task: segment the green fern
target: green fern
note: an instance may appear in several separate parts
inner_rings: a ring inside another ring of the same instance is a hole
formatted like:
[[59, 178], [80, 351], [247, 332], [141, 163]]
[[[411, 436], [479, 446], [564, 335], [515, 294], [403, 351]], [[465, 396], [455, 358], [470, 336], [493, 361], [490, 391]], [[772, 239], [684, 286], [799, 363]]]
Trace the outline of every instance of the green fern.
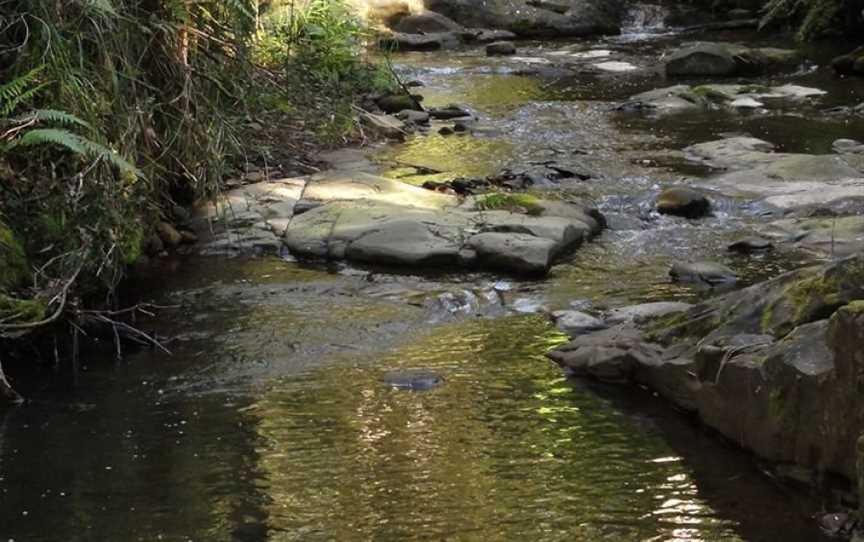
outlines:
[[21, 76], [3, 85], [0, 85], [0, 118], [7, 117], [22, 105], [28, 101], [46, 86], [45, 83], [34, 85], [35, 80], [45, 66], [40, 66]]
[[75, 125], [90, 129], [92, 128], [90, 124], [76, 116], [63, 111], [48, 109], [37, 109], [24, 114], [10, 120], [14, 124], [22, 124], [33, 121], [40, 122], [46, 122], [70, 126]]
[[131, 174], [137, 177], [143, 177], [143, 173], [132, 164], [121, 156], [107, 147], [64, 129], [48, 128], [44, 129], [34, 129], [27, 132], [12, 144], [27, 147], [51, 144], [58, 145], [78, 155], [103, 160], [117, 167], [121, 172]]

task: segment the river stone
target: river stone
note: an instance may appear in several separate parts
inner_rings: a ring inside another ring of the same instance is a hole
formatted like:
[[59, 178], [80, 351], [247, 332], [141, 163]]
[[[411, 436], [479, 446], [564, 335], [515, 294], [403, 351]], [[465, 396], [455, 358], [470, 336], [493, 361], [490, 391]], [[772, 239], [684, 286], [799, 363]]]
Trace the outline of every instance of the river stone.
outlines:
[[404, 110], [396, 114], [396, 117], [404, 122], [419, 125], [424, 125], [429, 123], [430, 115], [427, 111]]
[[564, 310], [562, 311], [556, 311], [552, 313], [557, 327], [569, 336], [573, 337], [607, 328], [607, 325], [603, 321], [588, 314], [573, 310]]
[[384, 96], [376, 100], [376, 104], [383, 112], [390, 114], [395, 114], [407, 110], [411, 110], [422, 111], [422, 106], [420, 106], [415, 97], [404, 94], [399, 94], [397, 95], [390, 95]]
[[378, 47], [384, 50], [407, 51], [431, 51], [457, 48], [462, 42], [462, 38], [460, 33], [452, 32], [441, 32], [425, 34], [414, 34], [395, 32], [378, 39]]
[[727, 249], [731, 252], [744, 253], [763, 252], [773, 249], [774, 245], [770, 240], [760, 237], [753, 236], [738, 240], [728, 245]]
[[465, 117], [473, 117], [473, 114], [467, 107], [455, 104], [450, 104], [444, 107], [432, 108], [428, 111], [431, 117], [437, 120], [450, 120]]
[[513, 42], [507, 41], [500, 41], [488, 44], [485, 49], [487, 56], [493, 56], [514, 55], [516, 52], [516, 48]]
[[391, 28], [399, 33], [410, 34], [431, 34], [445, 32], [453, 32], [457, 33], [466, 31], [462, 25], [443, 15], [432, 11], [425, 11], [418, 14], [409, 15], [399, 18]]
[[734, 271], [721, 264], [713, 262], [676, 262], [671, 268], [669, 273], [673, 280], [677, 282], [706, 284], [711, 286], [736, 283], [737, 277]]
[[665, 71], [667, 75], [674, 76], [729, 76], [735, 74], [737, 67], [733, 51], [721, 44], [713, 43], [701, 43], [680, 49], [672, 53], [665, 62]]
[[796, 51], [771, 48], [749, 48], [727, 43], [702, 42], [687, 45], [672, 53], [664, 63], [666, 74], [670, 76], [733, 76], [763, 74], [779, 68], [792, 67], [800, 60], [800, 56]]
[[366, 112], [362, 112], [360, 115], [361, 124], [367, 128], [371, 133], [390, 139], [403, 140], [408, 132], [408, 128], [405, 123], [397, 118], [387, 115], [378, 115]]
[[628, 322], [642, 323], [649, 320], [666, 316], [676, 313], [684, 312], [690, 309], [693, 305], [687, 303], [679, 302], [654, 302], [613, 309], [606, 314], [606, 322], [610, 324], [618, 324]]
[[480, 29], [474, 34], [473, 41], [483, 44], [484, 43], [489, 43], [499, 41], [509, 41], [514, 39], [518, 36], [512, 32], [505, 30], [498, 30]]
[[548, 356], [574, 376], [591, 377], [604, 382], [621, 383], [628, 381], [637, 365], [650, 363], [663, 352], [659, 347], [646, 343], [639, 332], [630, 327], [616, 327], [576, 337], [570, 342], [550, 352]]
[[385, 375], [381, 381], [395, 389], [415, 391], [425, 391], [430, 390], [441, 385], [445, 382], [444, 378], [436, 374], [423, 372], [396, 372]]
[[460, 260], [460, 245], [457, 239], [449, 239], [445, 236], [434, 233], [425, 225], [419, 222], [408, 220], [401, 220], [397, 218], [377, 225], [375, 229], [353, 240], [348, 246], [345, 253], [346, 258], [355, 261], [379, 264], [406, 265], [418, 267], [459, 265]]
[[701, 218], [709, 214], [711, 206], [709, 201], [705, 195], [697, 190], [686, 187], [672, 187], [661, 192], [657, 198], [656, 204], [658, 213], [680, 216], [693, 219]]
[[476, 257], [481, 264], [494, 268], [521, 274], [542, 274], [547, 272], [556, 254], [556, 242], [551, 240], [520, 233], [499, 233], [489, 232], [479, 234], [468, 239], [466, 246], [476, 252]]

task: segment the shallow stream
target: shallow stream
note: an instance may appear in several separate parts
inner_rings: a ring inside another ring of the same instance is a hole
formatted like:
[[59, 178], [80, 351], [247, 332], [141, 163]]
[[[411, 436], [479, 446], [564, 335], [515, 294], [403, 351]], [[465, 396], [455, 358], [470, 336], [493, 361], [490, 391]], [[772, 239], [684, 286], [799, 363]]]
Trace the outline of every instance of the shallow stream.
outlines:
[[[720, 198], [715, 216], [699, 223], [653, 215], [650, 203], [663, 184], [704, 173], [683, 162], [680, 148], [730, 132], [749, 132], [791, 151], [826, 152], [834, 138], [851, 137], [861, 126], [825, 118], [808, 105], [761, 115], [723, 113], [659, 120], [620, 117], [609, 111], [616, 101], [668, 82], [647, 71], [566, 78], [533, 69], [558, 55], [613, 48], [630, 64], [646, 67], [663, 50], [686, 38], [647, 23], [614, 40], [524, 44], [517, 58], [488, 59], [480, 52], [404, 54], [394, 59], [403, 77], [422, 81], [427, 105], [465, 103], [481, 117], [476, 132], [462, 136], [423, 135], [379, 150], [376, 157], [389, 174], [417, 184], [430, 177], [411, 174], [412, 165], [433, 167], [448, 176], [492, 174], [501, 169], [549, 159], [602, 174], [567, 189], [571, 195], [593, 199], [610, 218], [611, 230], [555, 268], [545, 281], [523, 281], [480, 274], [418, 276], [342, 266], [310, 267], [278, 259], [163, 261], [139, 287], [147, 298], [172, 307], [143, 325], [168, 341], [170, 352], [140, 351], [115, 364], [110, 348], [84, 358], [77, 388], [64, 394], [34, 391], [32, 404], [0, 417], [0, 541], [166, 540], [171, 541], [408, 540], [819, 541], [813, 516], [820, 503], [771, 481], [754, 462], [641, 390], [615, 390], [568, 381], [543, 355], [566, 340], [539, 311], [575, 306], [599, 309], [646, 301], [699, 299], [717, 292], [671, 284], [666, 273], [672, 261], [690, 257], [720, 260], [737, 270], [745, 284], [803, 265], [813, 256], [787, 252], [747, 259], [726, 255], [726, 242], [749, 231], [761, 215], [744, 201]], [[849, 105], [862, 101], [862, 92], [812, 66], [779, 79], [827, 89], [822, 105]], [[422, 374], [436, 378], [431, 389], [406, 389], [393, 383]], [[814, 56], [821, 63], [830, 50]]]

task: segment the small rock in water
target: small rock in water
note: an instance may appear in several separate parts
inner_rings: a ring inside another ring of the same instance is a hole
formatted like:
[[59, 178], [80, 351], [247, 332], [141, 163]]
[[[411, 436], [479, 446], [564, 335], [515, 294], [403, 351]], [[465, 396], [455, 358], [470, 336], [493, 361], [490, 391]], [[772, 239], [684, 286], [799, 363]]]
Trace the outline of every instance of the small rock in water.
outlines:
[[514, 55], [516, 52], [516, 48], [514, 43], [509, 41], [500, 41], [488, 44], [486, 47], [486, 55], [491, 56]]
[[613, 309], [606, 314], [606, 322], [610, 324], [615, 324], [629, 322], [641, 323], [648, 320], [661, 317], [678, 312], [683, 312], [690, 309], [692, 305], [681, 302], [654, 302]]
[[727, 247], [730, 252], [744, 253], [763, 252], [773, 249], [774, 246], [772, 242], [764, 238], [755, 236], [746, 238], [733, 242]]
[[407, 372], [403, 373], [391, 373], [384, 376], [381, 381], [395, 389], [415, 391], [424, 391], [432, 389], [444, 383], [444, 378], [435, 374], [423, 372]]
[[711, 286], [728, 284], [732, 284], [737, 281], [737, 277], [736, 273], [727, 267], [721, 264], [713, 262], [685, 262], [683, 263], [675, 263], [672, 267], [669, 273], [673, 280], [677, 282], [690, 283], [703, 283]]
[[454, 129], [450, 127], [445, 126], [445, 127], [440, 128], [438, 132], [441, 135], [446, 136], [454, 134]]
[[630, 63], [621, 61], [609, 61], [605, 62], [594, 64], [595, 67], [601, 70], [611, 72], [624, 72], [633, 71], [638, 69], [638, 67]]
[[472, 118], [473, 116], [472, 112], [466, 107], [454, 104], [450, 104], [445, 107], [437, 108], [431, 108], [428, 112], [432, 118], [439, 120], [449, 120], [464, 117]]
[[560, 330], [572, 337], [589, 333], [603, 329], [607, 327], [603, 321], [588, 314], [573, 310], [554, 311], [552, 315], [555, 319], [556, 325]]
[[686, 187], [673, 187], [665, 190], [658, 196], [656, 204], [658, 213], [685, 217], [693, 219], [706, 216], [710, 211], [711, 206], [709, 201], [704, 194], [696, 190]]

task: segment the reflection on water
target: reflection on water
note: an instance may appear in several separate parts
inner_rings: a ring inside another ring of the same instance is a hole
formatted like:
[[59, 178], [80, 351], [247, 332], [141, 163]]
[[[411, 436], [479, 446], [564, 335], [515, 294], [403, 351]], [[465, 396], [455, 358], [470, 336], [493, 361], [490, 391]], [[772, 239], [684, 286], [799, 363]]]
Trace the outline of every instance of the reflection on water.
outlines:
[[[94, 402], [84, 410], [45, 404], [6, 415], [2, 429], [2, 522], [4, 538], [29, 541], [142, 540], [282, 541], [299, 540], [669, 540], [688, 541], [813, 540], [808, 524], [795, 516], [795, 506], [764, 483], [746, 463], [712, 445], [706, 460], [686, 457], [698, 436], [685, 426], [671, 442], [658, 418], [631, 415], [628, 405], [570, 384], [542, 355], [564, 339], [539, 316], [450, 324], [381, 356], [337, 355], [328, 366], [261, 382], [242, 393], [164, 395], [161, 390], [172, 382], [145, 377], [142, 368], [169, 362], [156, 353], [137, 356], [132, 366], [113, 373], [98, 369], [81, 395]], [[442, 376], [445, 384], [424, 393], [395, 389], [382, 382], [384, 375], [419, 369]], [[755, 523], [748, 498], [776, 515]], [[730, 493], [743, 502], [738, 511], [728, 503]]]
[[[385, 163], [390, 163], [400, 166], [419, 166], [444, 172], [443, 179], [448, 180], [460, 177], [485, 177], [498, 172], [503, 164], [507, 164], [512, 153], [512, 146], [508, 141], [468, 135], [447, 136], [431, 135], [427, 137], [414, 138], [405, 143], [387, 147], [375, 158]], [[409, 177], [401, 177], [403, 181], [418, 184], [443, 176], [433, 175], [413, 175]], [[405, 172], [397, 169], [391, 174], [397, 176]]]

